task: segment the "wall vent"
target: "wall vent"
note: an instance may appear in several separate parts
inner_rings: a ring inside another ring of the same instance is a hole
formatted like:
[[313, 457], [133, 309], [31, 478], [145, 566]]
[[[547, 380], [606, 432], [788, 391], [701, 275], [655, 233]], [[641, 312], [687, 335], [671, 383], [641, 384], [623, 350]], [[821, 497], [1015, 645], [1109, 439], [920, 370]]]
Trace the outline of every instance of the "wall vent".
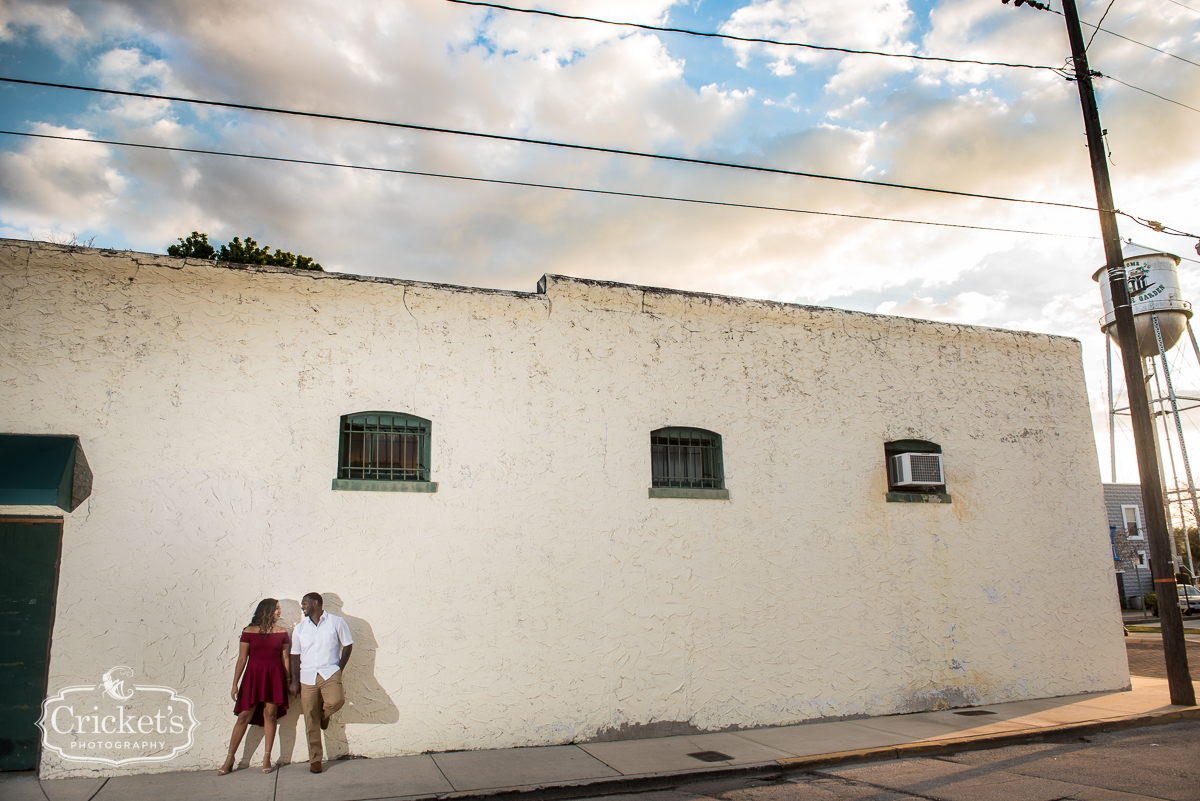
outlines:
[[891, 456], [888, 462], [891, 484], [896, 487], [941, 485], [945, 483], [943, 473], [941, 453], [903, 453]]

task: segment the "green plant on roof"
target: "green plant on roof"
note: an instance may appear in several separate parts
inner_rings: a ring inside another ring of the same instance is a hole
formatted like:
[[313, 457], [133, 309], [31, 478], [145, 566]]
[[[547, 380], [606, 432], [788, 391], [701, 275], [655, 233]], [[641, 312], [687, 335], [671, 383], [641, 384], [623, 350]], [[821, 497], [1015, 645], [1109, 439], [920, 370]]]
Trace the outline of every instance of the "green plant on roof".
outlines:
[[207, 234], [194, 231], [187, 237], [178, 239], [178, 243], [167, 248], [168, 256], [212, 260], [246, 264], [266, 265], [296, 269], [323, 271], [322, 266], [309, 257], [280, 250], [271, 251], [271, 247], [265, 246], [260, 247], [252, 237], [246, 237], [244, 242], [237, 237], [217, 250], [209, 243]]

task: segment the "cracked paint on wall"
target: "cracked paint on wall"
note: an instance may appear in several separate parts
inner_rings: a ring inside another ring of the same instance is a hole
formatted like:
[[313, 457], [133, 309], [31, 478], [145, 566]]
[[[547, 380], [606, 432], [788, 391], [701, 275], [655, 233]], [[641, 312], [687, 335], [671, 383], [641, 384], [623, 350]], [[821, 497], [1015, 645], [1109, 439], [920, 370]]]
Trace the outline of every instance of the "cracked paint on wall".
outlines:
[[[49, 685], [84, 683], [116, 664], [131, 665], [141, 681], [175, 687], [197, 703], [197, 745], [173, 763], [143, 770], [208, 768], [223, 754], [233, 718], [227, 692], [240, 632], [260, 597], [278, 597], [293, 624], [302, 594], [315, 589], [350, 623], [357, 643], [346, 679], [348, 702], [330, 736], [330, 752], [374, 757], [435, 751], [568, 743], [634, 732], [710, 731], [1119, 689], [1129, 685], [1078, 341], [1068, 338], [548, 276], [530, 294], [194, 261], [0, 239], [0, 424], [6, 432], [78, 434], [94, 475], [90, 502], [66, 519]], [[432, 493], [334, 492], [340, 415], [368, 410], [406, 412], [432, 420]], [[698, 426], [721, 434], [729, 500], [650, 499], [650, 431], [665, 426]], [[950, 504], [885, 503], [884, 442], [920, 438], [942, 445]], [[303, 727], [292, 713], [280, 723], [284, 759], [304, 759]], [[43, 776], [93, 775], [46, 755]]]

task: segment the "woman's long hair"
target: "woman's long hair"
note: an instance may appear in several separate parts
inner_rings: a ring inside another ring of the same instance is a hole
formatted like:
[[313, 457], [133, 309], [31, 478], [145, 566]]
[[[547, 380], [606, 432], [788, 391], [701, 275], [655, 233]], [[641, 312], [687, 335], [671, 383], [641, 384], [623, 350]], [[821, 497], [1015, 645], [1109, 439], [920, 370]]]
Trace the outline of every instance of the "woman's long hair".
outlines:
[[258, 605], [250, 623], [250, 627], [257, 627], [260, 634], [269, 634], [274, 627], [274, 612], [278, 605], [278, 600], [271, 598], [265, 598]]

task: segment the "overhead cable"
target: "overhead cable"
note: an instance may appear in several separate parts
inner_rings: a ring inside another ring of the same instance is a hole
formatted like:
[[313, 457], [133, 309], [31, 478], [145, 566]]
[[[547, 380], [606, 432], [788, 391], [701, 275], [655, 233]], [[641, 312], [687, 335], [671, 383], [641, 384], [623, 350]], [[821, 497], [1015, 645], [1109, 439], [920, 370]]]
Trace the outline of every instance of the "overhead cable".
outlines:
[[1170, 2], [1199, 14], [1200, 14], [1200, 9], [1197, 9], [1176, 0], [1167, 0]]
[[[1195, 62], [1183, 57], [1133, 39], [1107, 29], [1085, 22], [1081, 20], [1080, 24], [1084, 26], [1093, 28], [1097, 30], [1159, 53], [1195, 66], [1200, 67], [1200, 63]], [[1055, 9], [1048, 9], [1051, 11], [1062, 16], [1062, 12]]]
[[1165, 225], [1158, 221], [1142, 218], [1122, 211], [1117, 209], [1115, 213], [1141, 225], [1158, 233], [1194, 239], [1198, 239], [1198, 253], [1200, 253], [1200, 235], [1191, 233]]
[[1008, 197], [816, 173], [646, 152], [487, 133], [331, 114], [200, 99], [11, 78], [0, 76], [0, 82], [68, 89], [96, 93], [185, 103], [310, 118], [367, 124], [386, 127], [437, 133], [614, 155], [635, 157], [674, 163], [697, 165], [881, 187], [997, 201], [1041, 205], [1090, 211], [1097, 211], [1094, 207], [1076, 204]]
[[984, 61], [865, 50], [798, 42], [792, 42], [699, 31], [681, 28], [608, 20], [585, 16], [565, 14], [537, 9], [521, 8], [480, 0], [445, 0], [448, 2], [463, 5], [484, 7], [507, 11], [537, 15], [567, 20], [582, 21], [661, 32], [674, 33], [697, 37], [721, 39], [748, 43], [800, 48], [822, 51], [936, 62], [1001, 67], [1049, 70], [1055, 69], [1047, 66], [1018, 63]]
[[[482, 0], [445, 0], [450, 3], [537, 15], [568, 20], [585, 21], [609, 25], [680, 34], [698, 37], [721, 39], [751, 43], [844, 53], [947, 63], [1057, 71], [1056, 67], [1010, 62], [997, 62], [874, 51], [798, 42], [792, 42], [699, 31], [680, 28], [610, 20], [577, 15], [571, 15], [537, 9], [520, 8]], [[1095, 25], [1081, 21], [1081, 24], [1106, 33], [1196, 66], [1200, 64]], [[1054, 13], [1061, 15], [1060, 10], [1045, 8]]]
[[1102, 29], [1098, 26], [1102, 25], [1104, 20], [1107, 16], [1114, 4], [1116, 0], [1110, 0], [1110, 1], [1099, 21], [1094, 28], [1093, 32], [1084, 49], [1085, 53], [1090, 48], [1091, 44], [1094, 41], [1095, 35]]
[[236, 158], [272, 162], [327, 167], [381, 173], [456, 180], [501, 185], [673, 202], [751, 210], [770, 211], [871, 221], [888, 222], [985, 231], [1095, 240], [1099, 237], [1043, 231], [1034, 231], [931, 221], [821, 211], [670, 196], [497, 179], [350, 164], [179, 147], [0, 130], [2, 135], [115, 146], [151, 150]]
[[1095, 72], [1095, 76], [1108, 79], [1134, 90], [1144, 93], [1165, 101], [1199, 113], [1200, 109], [1166, 97], [1145, 89], [1132, 85], [1110, 75], [1105, 73]]
[[1184, 62], [1194, 66], [1200, 67], [1200, 63], [1197, 62], [1144, 43], [1114, 32], [1108, 29], [1098, 28], [1098, 30], [1121, 39], [1167, 56]]

